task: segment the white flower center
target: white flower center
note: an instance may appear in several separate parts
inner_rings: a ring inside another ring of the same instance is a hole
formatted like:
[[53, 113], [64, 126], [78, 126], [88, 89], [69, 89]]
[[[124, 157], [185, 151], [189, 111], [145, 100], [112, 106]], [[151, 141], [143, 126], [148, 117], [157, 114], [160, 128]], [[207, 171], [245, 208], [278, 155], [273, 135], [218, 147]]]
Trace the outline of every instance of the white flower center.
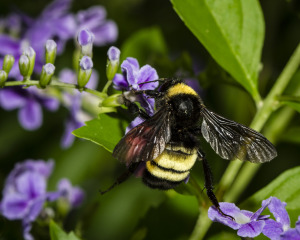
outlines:
[[234, 215], [234, 216], [236, 223], [241, 224], [245, 224], [250, 222], [251, 220], [250, 218], [241, 213], [238, 213]]

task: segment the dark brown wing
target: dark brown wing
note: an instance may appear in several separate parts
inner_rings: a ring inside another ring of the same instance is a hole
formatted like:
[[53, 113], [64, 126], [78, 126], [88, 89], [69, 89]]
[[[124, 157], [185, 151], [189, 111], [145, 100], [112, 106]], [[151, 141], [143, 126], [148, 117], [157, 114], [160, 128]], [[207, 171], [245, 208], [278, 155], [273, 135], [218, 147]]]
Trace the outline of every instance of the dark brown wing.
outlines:
[[162, 108], [149, 119], [146, 120], [142, 123], [130, 130], [120, 141], [116, 146], [113, 152], [113, 156], [128, 165], [131, 163], [152, 160], [158, 157], [158, 155], [162, 153], [165, 148], [166, 143], [170, 140], [170, 112], [166, 108]]
[[274, 147], [263, 135], [243, 125], [227, 119], [205, 108], [201, 109], [201, 114], [203, 118], [201, 129], [202, 135], [211, 146], [217, 154], [221, 156], [222, 158], [231, 160], [235, 158], [242, 160], [249, 161], [255, 163], [260, 163], [269, 161], [276, 157], [277, 155], [276, 149]]

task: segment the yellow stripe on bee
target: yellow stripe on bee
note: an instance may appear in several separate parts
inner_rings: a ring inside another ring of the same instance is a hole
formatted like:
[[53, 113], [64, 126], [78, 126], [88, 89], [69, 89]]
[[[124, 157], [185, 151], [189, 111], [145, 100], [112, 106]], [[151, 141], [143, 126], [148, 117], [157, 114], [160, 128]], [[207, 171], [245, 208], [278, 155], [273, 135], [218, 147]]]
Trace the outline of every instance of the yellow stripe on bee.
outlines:
[[156, 159], [152, 160], [154, 161], [160, 166], [167, 169], [172, 169], [176, 171], [180, 171], [184, 172], [185, 171], [189, 171], [193, 166], [194, 165], [197, 158], [197, 154], [195, 153], [191, 155], [177, 154], [167, 153], [165, 150], [163, 153], [159, 155]]
[[165, 171], [161, 169], [157, 166], [151, 164], [151, 161], [149, 161], [146, 163], [146, 167], [149, 172], [154, 176], [160, 179], [164, 179], [170, 181], [176, 182], [181, 181], [187, 178], [189, 174], [189, 171], [182, 173], [177, 173], [166, 171]]
[[170, 88], [169, 89], [167, 93], [168, 98], [169, 97], [180, 94], [190, 94], [198, 96], [198, 95], [192, 88], [187, 85], [183, 83], [179, 83], [175, 85]]

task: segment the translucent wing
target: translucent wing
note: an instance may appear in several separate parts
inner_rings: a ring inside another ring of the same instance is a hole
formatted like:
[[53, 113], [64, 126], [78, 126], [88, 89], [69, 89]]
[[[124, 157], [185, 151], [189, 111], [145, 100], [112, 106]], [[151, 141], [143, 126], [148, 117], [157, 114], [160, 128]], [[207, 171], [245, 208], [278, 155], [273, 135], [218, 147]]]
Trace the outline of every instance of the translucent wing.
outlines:
[[126, 165], [130, 165], [131, 163], [152, 160], [158, 157], [159, 154], [162, 153], [165, 148], [166, 143], [170, 140], [170, 113], [166, 108], [162, 108], [149, 119], [145, 120], [145, 121], [129, 131], [120, 141], [116, 146], [113, 152], [113, 156], [121, 161], [126, 163]]
[[232, 159], [237, 158], [241, 160], [249, 161], [255, 163], [260, 163], [269, 161], [276, 157], [277, 155], [276, 149], [274, 147], [263, 135], [243, 125], [227, 119], [205, 108], [201, 109], [201, 114], [203, 118], [201, 129], [202, 134], [205, 139], [211, 146], [217, 154], [221, 156], [222, 158], [231, 160]]

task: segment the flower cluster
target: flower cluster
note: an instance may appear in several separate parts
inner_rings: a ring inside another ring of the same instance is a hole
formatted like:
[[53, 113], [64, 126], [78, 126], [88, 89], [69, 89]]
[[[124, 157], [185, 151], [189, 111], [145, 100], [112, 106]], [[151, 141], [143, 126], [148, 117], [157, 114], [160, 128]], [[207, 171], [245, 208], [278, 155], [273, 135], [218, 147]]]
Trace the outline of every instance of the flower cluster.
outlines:
[[[300, 216], [296, 224], [296, 228], [290, 228], [290, 219], [288, 214], [285, 208], [286, 203], [282, 202], [276, 197], [271, 197], [262, 202], [262, 207], [254, 213], [245, 210], [241, 210], [232, 203], [221, 202], [220, 207], [224, 213], [233, 217], [234, 221], [232, 219], [222, 215], [218, 211], [213, 205], [208, 211], [208, 216], [212, 221], [219, 222], [230, 227], [235, 230], [238, 230], [237, 235], [241, 237], [247, 237], [254, 238], [262, 233], [266, 236], [272, 240], [288, 240], [286, 239], [295, 240], [300, 239]], [[272, 213], [276, 220], [270, 219], [268, 215], [261, 215], [266, 208]]]
[[0, 211], [3, 216], [10, 220], [22, 220], [24, 239], [29, 240], [33, 239], [30, 233], [32, 222], [34, 222], [42, 212], [44, 205], [46, 201], [54, 201], [61, 198], [65, 199], [71, 207], [78, 207], [82, 202], [84, 195], [83, 191], [77, 187], [73, 187], [67, 179], [62, 179], [58, 184], [58, 190], [55, 192], [47, 192], [47, 179], [51, 174], [55, 163], [51, 160], [47, 162], [40, 160], [35, 161], [33, 160], [27, 160], [22, 163], [17, 163], [7, 178], [5, 184], [3, 192], [3, 198], [0, 205]]

